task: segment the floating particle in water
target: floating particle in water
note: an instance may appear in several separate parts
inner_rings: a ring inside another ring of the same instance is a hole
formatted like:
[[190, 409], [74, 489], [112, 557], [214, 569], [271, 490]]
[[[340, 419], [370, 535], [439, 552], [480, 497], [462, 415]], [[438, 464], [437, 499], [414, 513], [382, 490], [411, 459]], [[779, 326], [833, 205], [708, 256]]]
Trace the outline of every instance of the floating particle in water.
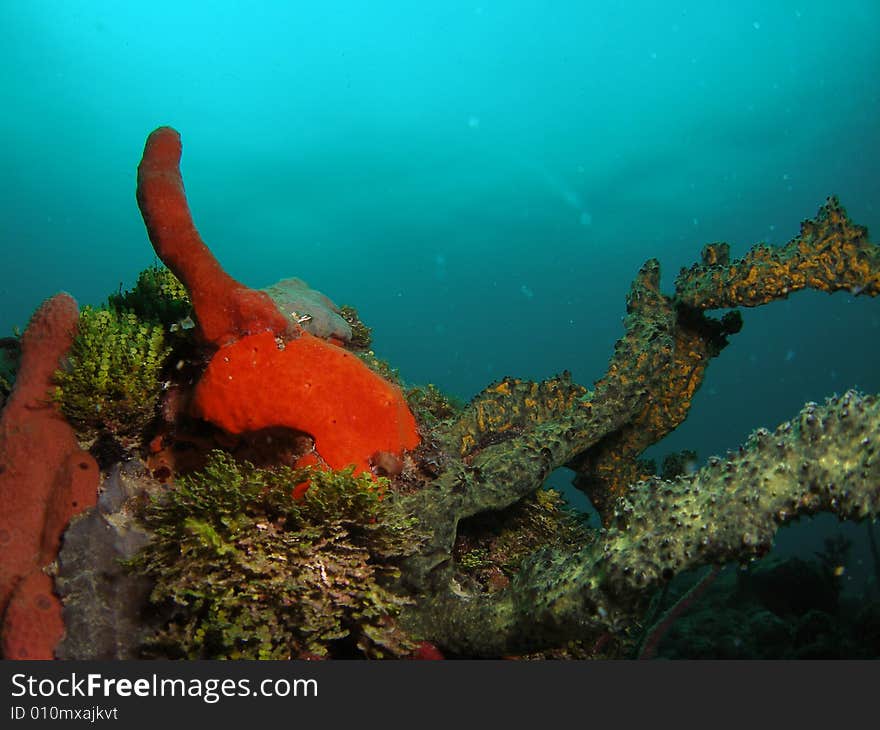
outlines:
[[478, 128], [480, 125], [480, 118], [473, 115], [468, 117], [467, 123], [469, 128], [474, 129]]
[[436, 279], [442, 281], [446, 279], [447, 270], [446, 267], [446, 258], [444, 254], [439, 253], [434, 256], [435, 269], [434, 273]]
[[796, 355], [796, 351], [792, 349], [788, 349], [785, 355], [785, 361], [787, 362], [791, 362], [795, 359]]
[[583, 211], [580, 215], [579, 219], [581, 225], [586, 226], [590, 226], [592, 223], [592, 216], [588, 211]]
[[753, 28], [756, 30], [760, 30], [761, 26], [760, 22], [758, 21], [754, 21], [752, 24]]
[[521, 294], [530, 300], [534, 297], [534, 293], [527, 285], [523, 284], [520, 289]]

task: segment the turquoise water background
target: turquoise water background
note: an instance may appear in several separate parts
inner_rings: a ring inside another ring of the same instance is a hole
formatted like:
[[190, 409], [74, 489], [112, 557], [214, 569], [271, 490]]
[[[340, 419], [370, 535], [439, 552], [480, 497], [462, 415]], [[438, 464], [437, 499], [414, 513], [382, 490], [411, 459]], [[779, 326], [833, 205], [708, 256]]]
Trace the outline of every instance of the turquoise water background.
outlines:
[[[0, 334], [22, 325], [43, 298], [64, 288], [82, 304], [99, 302], [154, 260], [134, 199], [135, 171], [147, 134], [158, 125], [172, 124], [184, 137], [183, 173], [192, 210], [203, 237], [229, 272], [252, 287], [297, 275], [338, 302], [354, 304], [374, 331], [374, 349], [412, 383], [432, 383], [465, 399], [504, 374], [539, 380], [567, 368], [583, 384], [601, 377], [620, 328], [628, 285], [645, 258], [660, 258], [667, 291], [679, 267], [695, 262], [705, 242], [727, 240], [735, 257], [757, 242], [784, 243], [832, 192], [838, 195], [853, 219], [880, 234], [880, 5], [876, 1], [606, 2], [183, 2], [32, 2], [0, 2], [4, 41], [0, 49], [3, 258]], [[745, 329], [711, 366], [688, 421], [651, 453], [694, 447], [702, 459], [741, 443], [753, 427], [777, 425], [804, 403], [851, 387], [880, 392], [880, 302], [843, 294], [806, 293], [745, 313]]]

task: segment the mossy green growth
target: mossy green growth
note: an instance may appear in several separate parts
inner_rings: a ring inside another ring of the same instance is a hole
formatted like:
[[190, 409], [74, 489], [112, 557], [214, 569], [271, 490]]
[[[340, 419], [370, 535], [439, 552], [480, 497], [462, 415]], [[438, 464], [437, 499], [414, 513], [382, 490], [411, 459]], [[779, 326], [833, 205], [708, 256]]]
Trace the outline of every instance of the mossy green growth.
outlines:
[[192, 306], [187, 292], [183, 285], [171, 271], [163, 266], [155, 264], [140, 272], [134, 288], [125, 292], [120, 291], [108, 298], [109, 308], [133, 312], [142, 320], [161, 323], [169, 327], [177, 325], [188, 320], [192, 311]]
[[355, 308], [349, 305], [344, 305], [340, 307], [340, 314], [351, 327], [352, 335], [351, 339], [349, 343], [351, 347], [360, 350], [368, 350], [372, 341], [372, 329], [364, 324], [361, 320]]
[[408, 405], [419, 422], [430, 427], [453, 418], [462, 410], [464, 404], [441, 392], [433, 383], [428, 385], [415, 387], [408, 389], [405, 394]]
[[81, 431], [89, 435], [105, 429], [120, 437], [133, 437], [140, 433], [153, 417], [161, 386], [160, 375], [170, 349], [166, 344], [162, 326], [139, 318], [134, 312], [85, 306], [80, 313], [77, 333], [63, 369], [56, 371], [54, 397], [66, 417]]
[[[145, 508], [142, 519], [155, 537], [131, 562], [132, 568], [156, 580], [151, 597], [169, 619], [147, 648], [148, 655], [195, 659], [286, 659], [310, 656], [402, 656], [412, 651], [412, 644], [392, 619], [409, 600], [389, 587], [398, 576], [395, 561], [417, 550], [420, 539], [413, 519], [396, 510], [392, 493], [383, 495], [388, 480], [373, 480], [369, 475], [283, 467], [260, 469], [214, 450], [203, 471], [186, 476]], [[306, 495], [295, 500], [292, 488], [308, 480]]]
[[558, 491], [550, 489], [541, 489], [505, 510], [480, 515], [461, 522], [454, 552], [457, 567], [464, 582], [475, 581], [485, 585], [487, 577], [499, 571], [509, 578], [516, 575], [523, 560], [538, 550], [550, 547], [565, 550], [580, 548], [594, 540], [596, 533], [587, 526], [585, 516], [571, 509]]
[[357, 352], [357, 356], [374, 372], [384, 379], [400, 387], [402, 383], [399, 372], [396, 368], [394, 368], [387, 362], [377, 357], [373, 351]]

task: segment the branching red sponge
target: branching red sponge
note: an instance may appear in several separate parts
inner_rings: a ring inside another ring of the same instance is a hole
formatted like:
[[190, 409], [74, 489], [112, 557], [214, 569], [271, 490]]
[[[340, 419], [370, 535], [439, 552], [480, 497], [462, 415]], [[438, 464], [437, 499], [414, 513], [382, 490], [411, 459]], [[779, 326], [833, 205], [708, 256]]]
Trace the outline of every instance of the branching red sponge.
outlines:
[[0, 635], [3, 656], [9, 659], [51, 659], [57, 642], [63, 633], [60, 602], [53, 592], [51, 578], [41, 570], [55, 559], [62, 534], [72, 516], [96, 503], [99, 469], [93, 457], [79, 448], [74, 432], [51, 400], [52, 378], [74, 337], [78, 316], [77, 304], [68, 294], [58, 294], [45, 302], [34, 314], [22, 338], [22, 357], [14, 388], [0, 416], [0, 592]]
[[232, 342], [240, 336], [266, 331], [281, 335], [289, 328], [288, 322], [267, 294], [245, 287], [226, 273], [202, 240], [193, 222], [186, 198], [179, 166], [182, 150], [180, 135], [172, 127], [161, 127], [149, 134], [138, 170], [137, 199], [150, 239], [158, 256], [186, 287], [192, 301], [201, 334], [205, 340], [219, 346]]
[[378, 452], [401, 453], [418, 445], [419, 439], [416, 422], [400, 390], [372, 371], [354, 354], [307, 333], [287, 342], [281, 350], [270, 332], [249, 336], [217, 351], [196, 387], [193, 404], [196, 414], [233, 434], [280, 426], [301, 430], [312, 435], [319, 455], [332, 469], [342, 469], [354, 463], [357, 472], [370, 470], [369, 457]]

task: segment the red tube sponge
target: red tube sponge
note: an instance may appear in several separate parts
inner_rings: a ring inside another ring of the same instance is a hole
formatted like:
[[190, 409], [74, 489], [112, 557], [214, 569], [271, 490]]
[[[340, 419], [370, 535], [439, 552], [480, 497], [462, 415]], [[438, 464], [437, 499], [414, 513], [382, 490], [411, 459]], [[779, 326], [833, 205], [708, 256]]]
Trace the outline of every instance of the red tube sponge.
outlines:
[[50, 392], [54, 373], [72, 343], [78, 317], [77, 303], [67, 294], [58, 294], [45, 302], [34, 314], [22, 338], [22, 357], [14, 388], [0, 416], [0, 589], [0, 629], [4, 657], [9, 658], [50, 659], [63, 631], [60, 603], [52, 591], [52, 580], [41, 570], [55, 559], [62, 534], [72, 516], [96, 503], [99, 469], [93, 457], [79, 448], [74, 432], [51, 401]]
[[186, 198], [179, 166], [182, 150], [180, 136], [172, 127], [161, 127], [149, 134], [138, 170], [137, 199], [150, 239], [158, 256], [186, 287], [192, 301], [201, 334], [206, 341], [220, 346], [230, 343], [242, 335], [268, 331], [281, 335], [287, 331], [289, 324], [268, 295], [244, 286], [226, 273], [202, 240], [193, 222]]

